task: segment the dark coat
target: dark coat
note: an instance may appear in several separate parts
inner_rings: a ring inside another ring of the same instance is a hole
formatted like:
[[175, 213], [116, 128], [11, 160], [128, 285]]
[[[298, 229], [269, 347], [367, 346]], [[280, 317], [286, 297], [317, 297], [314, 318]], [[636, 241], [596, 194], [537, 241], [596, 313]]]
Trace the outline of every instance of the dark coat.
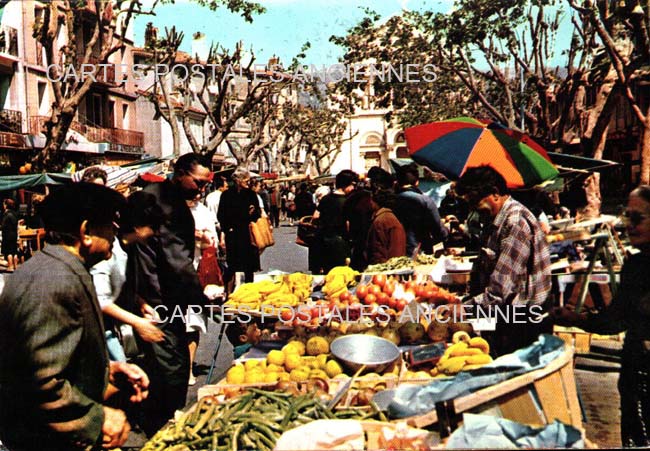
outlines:
[[368, 264], [372, 264], [383, 263], [393, 257], [397, 257], [406, 255], [406, 235], [404, 228], [400, 222], [390, 209], [385, 208], [381, 208], [373, 214], [367, 240], [366, 251]]
[[315, 242], [310, 251], [314, 253], [316, 259], [313, 263], [313, 267], [317, 269], [317, 273], [327, 274], [333, 267], [337, 266], [346, 265], [346, 259], [351, 258], [351, 249], [346, 228], [346, 222], [343, 209], [345, 204], [346, 196], [335, 192], [327, 195], [322, 198], [317, 209], [319, 212], [319, 227], [316, 236]]
[[137, 250], [139, 279], [137, 286], [138, 294], [152, 306], [164, 305], [168, 308], [170, 316], [173, 308], [178, 305], [184, 308], [188, 305], [202, 305], [205, 300], [202, 287], [193, 264], [195, 241], [195, 226], [192, 214], [179, 188], [169, 181], [149, 184], [144, 190], [154, 195], [165, 216], [165, 220], [160, 229], [160, 233], [149, 239], [146, 245], [137, 244]]
[[260, 259], [258, 249], [251, 244], [249, 226], [250, 222], [255, 221], [260, 217], [261, 213], [257, 196], [251, 189], [238, 190], [236, 187], [225, 191], [222, 195], [217, 216], [223, 232], [225, 232], [227, 266], [231, 274], [238, 271], [250, 273], [260, 270]]
[[17, 243], [18, 239], [18, 219], [16, 213], [12, 210], [5, 210], [2, 220], [2, 240], [1, 251], [3, 256], [16, 255], [18, 247]]
[[184, 313], [189, 305], [203, 305], [206, 301], [198, 275], [193, 265], [195, 240], [194, 236], [195, 226], [193, 217], [180, 188], [170, 181], [149, 184], [144, 190], [155, 196], [165, 218], [158, 234], [150, 238], [146, 244], [136, 244], [134, 266], [128, 269], [137, 273], [136, 291], [146, 302], [156, 308], [163, 321], [156, 326], [164, 333], [165, 339], [158, 343], [138, 342], [145, 355], [142, 365], [150, 378], [150, 395], [143, 405], [143, 430], [151, 435], [173, 416], [174, 411], [184, 407], [189, 377], [189, 355], [186, 326], [179, 313]]
[[434, 245], [444, 240], [447, 236], [447, 230], [443, 225], [436, 205], [432, 198], [424, 194], [419, 189], [412, 187], [407, 188], [402, 188], [397, 195], [397, 200], [394, 212], [404, 227], [407, 238], [407, 255], [411, 256], [419, 245], [421, 253], [432, 254]]
[[9, 276], [0, 299], [0, 439], [12, 450], [77, 450], [100, 441], [103, 418], [102, 399], [108, 379], [108, 360], [104, 338], [102, 318], [91, 277], [79, 259], [60, 246], [48, 245]]
[[300, 218], [313, 215], [316, 208], [313, 198], [312, 194], [307, 191], [300, 191], [296, 196], [295, 200], [296, 210], [296, 218], [300, 219]]

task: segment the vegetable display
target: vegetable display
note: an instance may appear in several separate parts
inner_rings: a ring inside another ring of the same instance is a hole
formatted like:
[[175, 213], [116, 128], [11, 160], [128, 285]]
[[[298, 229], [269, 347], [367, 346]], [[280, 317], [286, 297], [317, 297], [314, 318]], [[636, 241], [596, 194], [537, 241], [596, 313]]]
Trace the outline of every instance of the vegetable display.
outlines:
[[318, 419], [357, 419], [361, 420], [378, 419], [386, 421], [385, 416], [373, 405], [370, 411], [361, 412], [357, 409], [344, 409], [330, 410], [311, 393], [298, 396], [291, 393], [273, 392], [250, 388], [245, 394], [220, 404], [214, 396], [203, 397], [193, 408], [182, 414], [178, 420], [158, 431], [150, 441], [145, 444], [141, 451], [188, 451], [193, 450], [234, 451], [242, 449], [272, 450], [281, 434], [287, 430]]

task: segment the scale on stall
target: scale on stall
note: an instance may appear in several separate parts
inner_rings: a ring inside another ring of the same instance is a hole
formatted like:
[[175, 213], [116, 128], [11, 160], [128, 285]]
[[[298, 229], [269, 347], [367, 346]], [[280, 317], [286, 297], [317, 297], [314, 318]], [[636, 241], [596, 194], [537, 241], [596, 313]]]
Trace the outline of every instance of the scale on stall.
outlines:
[[434, 364], [438, 362], [443, 355], [447, 347], [446, 343], [440, 342], [421, 346], [408, 351], [408, 360], [411, 367], [429, 363]]

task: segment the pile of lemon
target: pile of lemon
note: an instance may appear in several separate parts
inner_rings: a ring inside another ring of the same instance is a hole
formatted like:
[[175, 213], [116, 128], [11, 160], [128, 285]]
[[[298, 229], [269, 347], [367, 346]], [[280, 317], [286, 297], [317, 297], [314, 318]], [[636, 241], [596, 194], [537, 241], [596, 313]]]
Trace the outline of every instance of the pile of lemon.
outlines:
[[338, 362], [330, 358], [328, 341], [322, 337], [311, 337], [306, 344], [296, 340], [291, 341], [280, 350], [273, 350], [269, 352], [266, 359], [250, 359], [236, 364], [229, 369], [226, 374], [226, 383], [231, 384], [269, 384], [283, 381], [304, 382], [313, 378], [329, 379], [342, 374], [343, 370]]

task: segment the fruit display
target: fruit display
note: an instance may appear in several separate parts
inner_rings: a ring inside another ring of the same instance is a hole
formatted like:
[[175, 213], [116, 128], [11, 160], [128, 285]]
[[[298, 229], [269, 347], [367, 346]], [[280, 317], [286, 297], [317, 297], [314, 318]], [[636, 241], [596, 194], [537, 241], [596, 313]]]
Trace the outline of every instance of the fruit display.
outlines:
[[430, 280], [420, 281], [412, 280], [404, 283], [404, 288], [405, 292], [412, 293], [417, 301], [422, 303], [441, 304], [452, 304], [458, 302], [458, 298], [452, 293], [444, 288], [439, 286]]
[[380, 306], [384, 306], [384, 312], [390, 316], [396, 316], [398, 312], [402, 311], [408, 303], [407, 299], [399, 295], [396, 291], [400, 284], [397, 278], [383, 274], [375, 274], [368, 283], [357, 285], [355, 293], [356, 298], [363, 304], [377, 309]]
[[176, 420], [157, 432], [143, 447], [141, 451], [181, 451], [195, 449], [228, 450], [249, 449], [268, 451], [274, 449], [276, 442], [283, 432], [314, 420], [321, 419], [378, 419], [386, 421], [386, 417], [374, 407], [371, 413], [354, 409], [332, 410], [311, 393], [297, 395], [292, 392], [274, 392], [257, 389], [250, 389], [221, 404], [213, 395], [204, 397]]
[[414, 344], [419, 342], [425, 335], [426, 329], [422, 324], [418, 322], [409, 321], [402, 324], [399, 328], [400, 344]]
[[251, 310], [260, 310], [265, 304], [274, 307], [296, 307], [299, 303], [307, 301], [311, 294], [312, 276], [301, 273], [293, 273], [284, 276], [278, 281], [265, 280], [242, 284], [229, 296], [228, 301], [223, 305], [235, 308], [243, 306]]
[[431, 321], [427, 327], [426, 332], [431, 342], [442, 342], [446, 343], [452, 341], [452, 338], [456, 332], [463, 331], [470, 335], [474, 332], [471, 324], [464, 322], [457, 322], [452, 318], [447, 318], [443, 317], [435, 321]]
[[297, 340], [291, 341], [280, 350], [271, 350], [265, 359], [249, 359], [235, 364], [226, 372], [225, 383], [230, 385], [257, 384], [274, 384], [280, 381], [305, 382], [311, 379], [319, 379], [325, 381], [330, 378], [334, 378], [343, 372], [340, 364], [329, 356], [329, 343], [325, 338], [316, 336], [309, 339], [306, 344]]
[[489, 353], [489, 345], [487, 341], [480, 337], [475, 337], [471, 338], [465, 331], [459, 331], [454, 334], [453, 340], [456, 340], [451, 346], [447, 348], [444, 354], [437, 364], [435, 368], [430, 371], [433, 376], [441, 374], [451, 376], [463, 371], [468, 371], [479, 368], [493, 361]]
[[360, 275], [360, 273], [347, 266], [339, 266], [331, 269], [325, 277], [325, 284], [322, 289], [322, 292], [326, 295], [328, 300], [335, 300], [339, 298], [341, 294], [348, 291], [348, 287], [353, 286], [356, 282], [356, 277]]

